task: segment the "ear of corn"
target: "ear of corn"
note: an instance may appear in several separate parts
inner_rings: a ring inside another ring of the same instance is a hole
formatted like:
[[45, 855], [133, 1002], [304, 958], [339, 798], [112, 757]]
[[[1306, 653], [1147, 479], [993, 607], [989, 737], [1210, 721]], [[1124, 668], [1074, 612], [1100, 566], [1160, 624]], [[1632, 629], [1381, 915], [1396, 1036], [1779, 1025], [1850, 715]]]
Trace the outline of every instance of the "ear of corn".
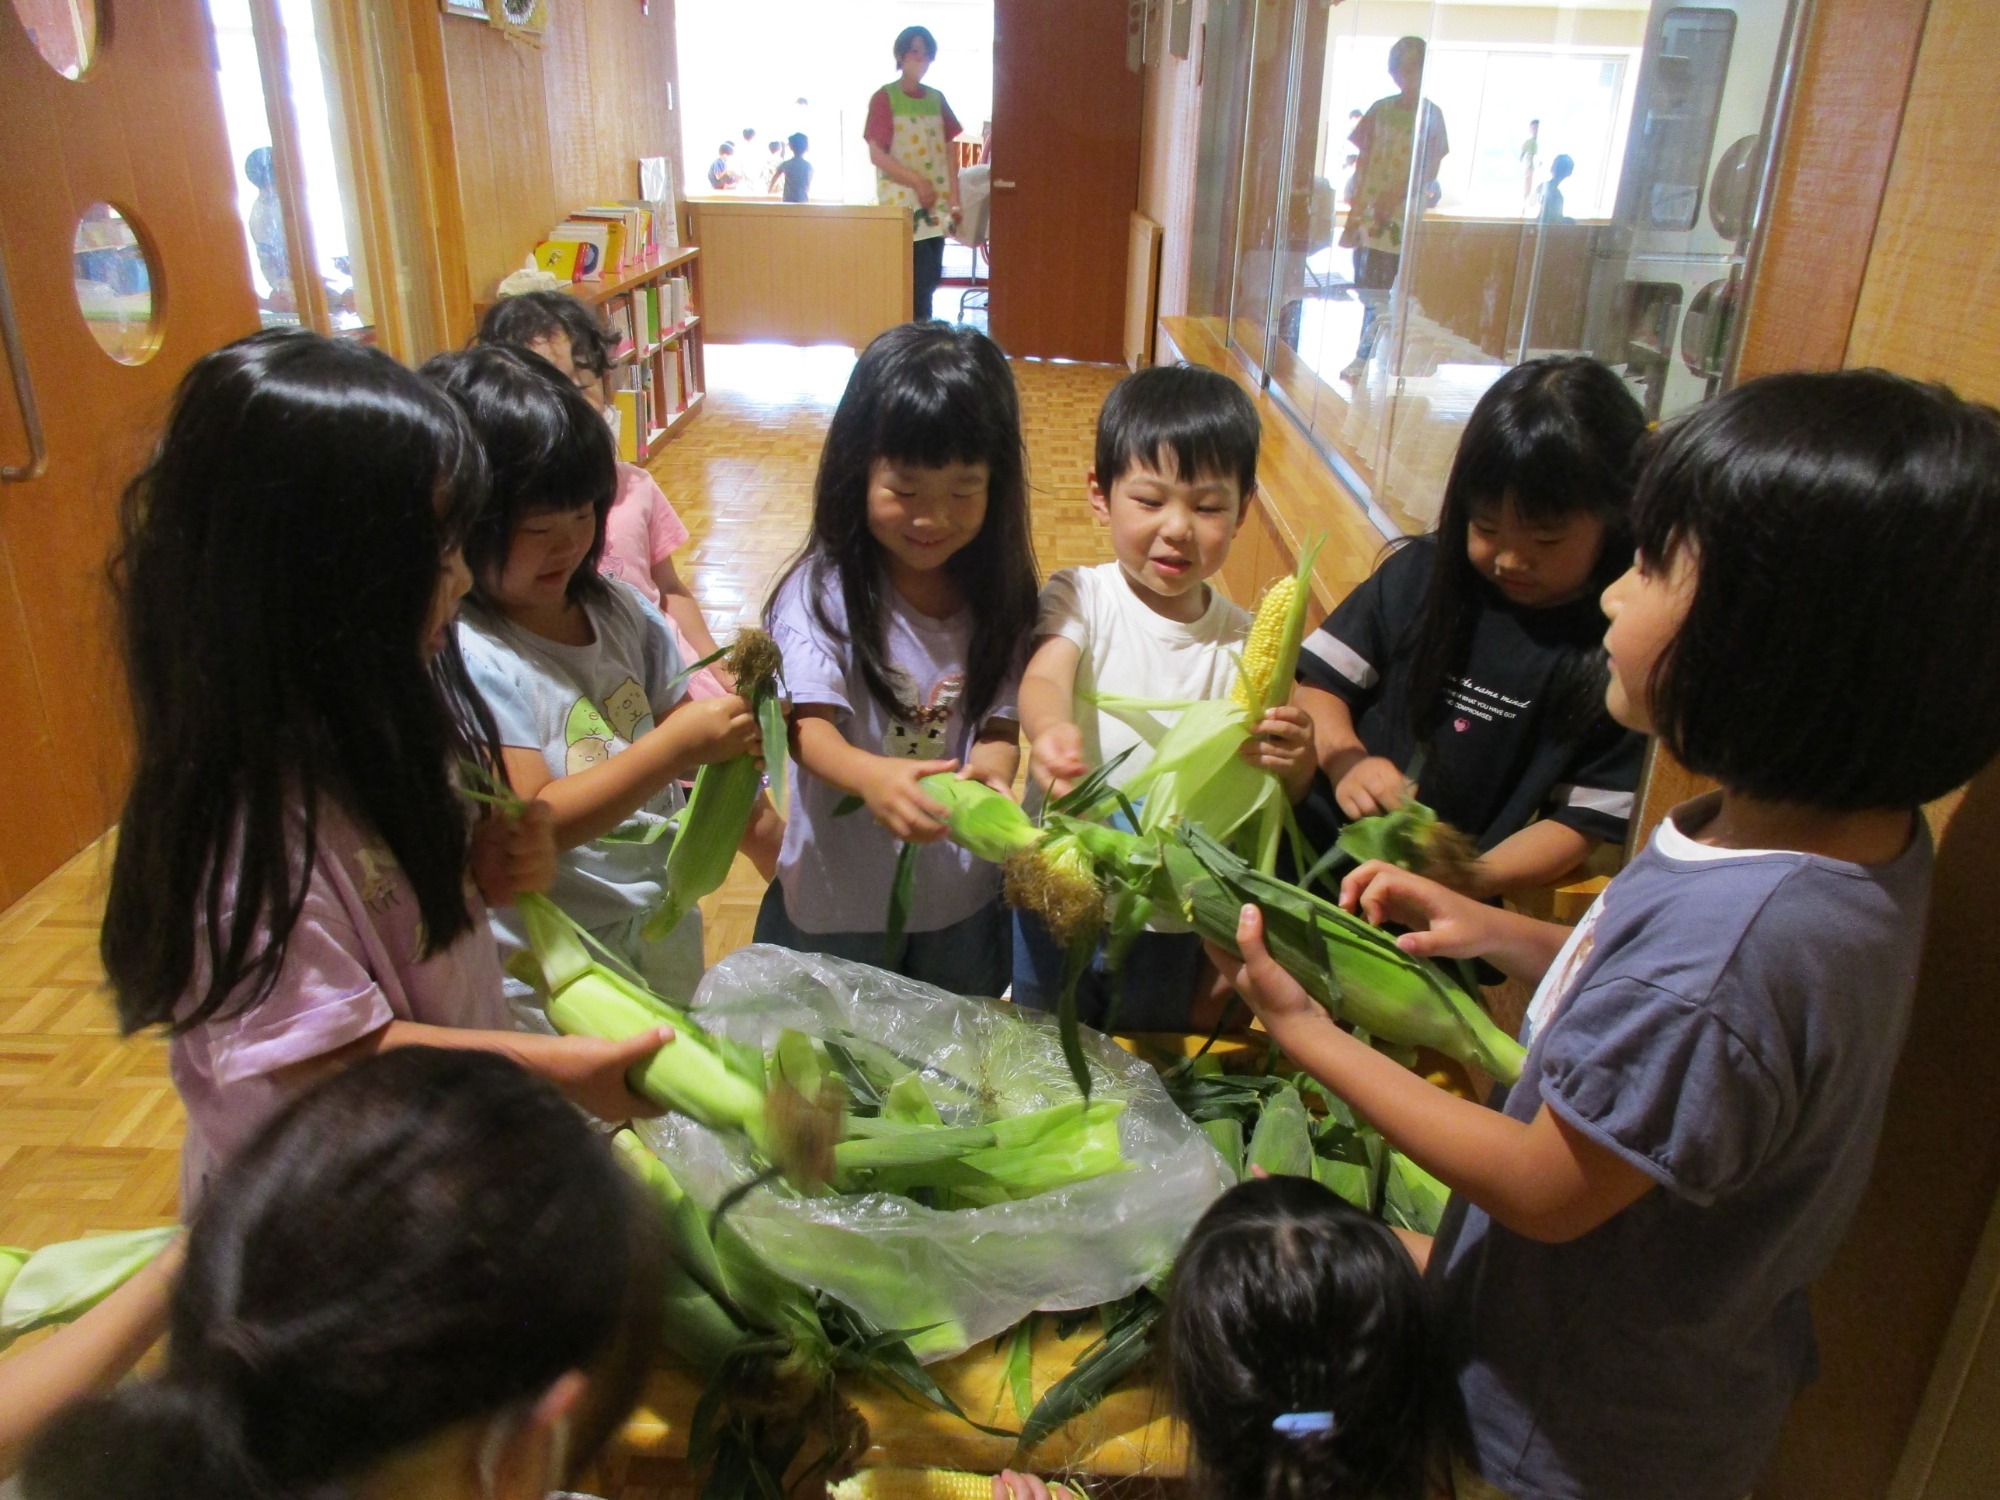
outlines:
[[1383, 1214], [1392, 1224], [1423, 1234], [1436, 1233], [1451, 1192], [1446, 1186], [1404, 1154], [1391, 1151]]
[[1404, 953], [1388, 933], [1297, 887], [1258, 872], [1198, 828], [1182, 828], [1181, 840], [1206, 871], [1206, 878], [1192, 881], [1183, 891], [1196, 929], [1226, 951], [1237, 953], [1235, 932], [1242, 905], [1255, 903], [1264, 912], [1266, 943], [1274, 959], [1331, 1013], [1379, 1039], [1407, 1047], [1430, 1047], [1507, 1083], [1517, 1080], [1526, 1051], [1492, 1022], [1479, 1005], [1435, 965]]
[[1254, 618], [1230, 700], [1244, 713], [1247, 722], [1253, 726], [1271, 707], [1289, 702], [1310, 598], [1309, 576], [1322, 541], [1316, 538], [1303, 549], [1295, 572], [1276, 581], [1267, 591]]
[[[723, 885], [749, 824], [763, 778], [754, 757], [746, 754], [700, 768], [668, 853], [662, 899], [642, 928], [646, 941], [659, 941], [704, 898]], [[774, 764], [773, 790], [783, 799], [785, 742], [782, 734], [772, 743], [769, 737], [782, 662], [776, 643], [762, 631], [746, 629], [740, 633], [727, 659], [740, 695], [758, 717], [768, 764]], [[776, 721], [782, 725], [782, 705], [775, 707]]]
[[[829, 1500], [993, 1500], [994, 1476], [947, 1469], [885, 1467], [864, 1469], [828, 1489]], [[1075, 1500], [1074, 1493], [1061, 1484], [1050, 1484], [1051, 1500]]]
[[1464, 833], [1438, 818], [1433, 809], [1411, 798], [1390, 812], [1352, 821], [1343, 827], [1336, 841], [1336, 848], [1358, 863], [1378, 859], [1455, 886], [1462, 882], [1478, 859], [1478, 849]]
[[0, 1250], [0, 1350], [28, 1332], [73, 1320], [94, 1306], [146, 1265], [179, 1231], [173, 1226], [92, 1236], [28, 1251], [11, 1248]]
[[1223, 1116], [1201, 1122], [1204, 1132], [1222, 1156], [1232, 1176], [1239, 1180], [1246, 1174], [1245, 1145], [1242, 1123], [1235, 1118]]
[[960, 777], [953, 773], [938, 773], [920, 778], [919, 789], [945, 811], [949, 838], [982, 860], [998, 864], [1038, 846], [1044, 835], [1013, 798], [981, 782]]

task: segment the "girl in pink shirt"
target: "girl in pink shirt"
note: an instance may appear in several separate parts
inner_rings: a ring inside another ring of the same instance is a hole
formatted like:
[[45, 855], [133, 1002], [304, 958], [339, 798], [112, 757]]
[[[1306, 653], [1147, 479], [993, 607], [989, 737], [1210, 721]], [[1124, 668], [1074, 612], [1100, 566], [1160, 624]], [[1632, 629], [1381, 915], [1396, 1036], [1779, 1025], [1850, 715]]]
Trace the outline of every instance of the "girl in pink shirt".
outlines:
[[469, 581], [459, 546], [488, 489], [484, 461], [457, 407], [382, 352], [300, 331], [269, 331], [224, 346], [189, 369], [154, 458], [126, 491], [117, 573], [136, 748], [102, 931], [102, 955], [124, 1031], [167, 1028], [173, 1076], [188, 1112], [182, 1206], [190, 1210], [207, 1180], [278, 1106], [313, 1076], [373, 1051], [416, 1043], [504, 1051], [607, 1120], [652, 1112], [625, 1089], [624, 1072], [672, 1037], [664, 1028], [616, 1045], [514, 1032], [482, 906], [552, 882], [556, 855], [547, 815], [471, 817], [456, 781], [465, 770], [501, 775], [492, 727], [466, 677], [450, 623]]

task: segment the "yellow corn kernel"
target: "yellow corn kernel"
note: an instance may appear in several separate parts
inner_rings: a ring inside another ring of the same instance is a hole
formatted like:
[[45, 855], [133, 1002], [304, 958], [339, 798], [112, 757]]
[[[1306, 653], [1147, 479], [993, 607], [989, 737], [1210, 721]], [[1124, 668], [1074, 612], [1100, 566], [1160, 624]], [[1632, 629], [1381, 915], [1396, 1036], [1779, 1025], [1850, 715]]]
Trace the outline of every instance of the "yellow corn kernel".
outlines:
[[[992, 1500], [994, 1476], [946, 1469], [882, 1467], [864, 1469], [828, 1489], [830, 1500]], [[1051, 1495], [1058, 1500], [1067, 1500], [1071, 1492], [1059, 1485], [1050, 1484]]]
[[1297, 574], [1288, 574], [1275, 582], [1266, 592], [1256, 614], [1241, 657], [1240, 669], [1231, 694], [1231, 701], [1247, 712], [1260, 717], [1271, 701], [1273, 678], [1283, 647], [1283, 640], [1293, 605], [1301, 585]]

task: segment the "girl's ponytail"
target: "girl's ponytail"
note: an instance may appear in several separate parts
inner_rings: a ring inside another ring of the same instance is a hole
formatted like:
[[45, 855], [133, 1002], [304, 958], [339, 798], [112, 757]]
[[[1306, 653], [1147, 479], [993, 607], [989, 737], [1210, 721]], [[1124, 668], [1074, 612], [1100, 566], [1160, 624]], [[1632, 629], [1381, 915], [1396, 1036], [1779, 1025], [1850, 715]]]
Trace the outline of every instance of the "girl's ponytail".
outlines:
[[1414, 1264], [1389, 1230], [1308, 1178], [1274, 1177], [1240, 1184], [1215, 1202], [1197, 1224], [1176, 1263], [1166, 1319], [1166, 1372], [1172, 1406], [1189, 1427], [1196, 1466], [1210, 1478], [1218, 1500], [1423, 1500], [1437, 1474], [1442, 1447], [1440, 1390], [1422, 1289]]

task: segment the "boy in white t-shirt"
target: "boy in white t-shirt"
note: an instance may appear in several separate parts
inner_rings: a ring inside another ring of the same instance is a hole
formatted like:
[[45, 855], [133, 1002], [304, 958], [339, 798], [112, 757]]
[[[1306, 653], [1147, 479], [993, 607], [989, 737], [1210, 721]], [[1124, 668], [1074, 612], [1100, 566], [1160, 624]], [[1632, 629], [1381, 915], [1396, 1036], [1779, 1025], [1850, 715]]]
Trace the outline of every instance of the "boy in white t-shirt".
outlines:
[[[1252, 617], [1206, 584], [1223, 565], [1255, 491], [1260, 422], [1255, 407], [1234, 380], [1207, 368], [1179, 365], [1149, 368], [1120, 381], [1100, 413], [1089, 493], [1093, 512], [1108, 525], [1115, 562], [1054, 573], [1041, 594], [1035, 646], [1022, 680], [1018, 706], [1032, 753], [1033, 795], [1060, 795], [1098, 763], [1131, 749], [1114, 780], [1122, 784], [1145, 766], [1151, 747], [1131, 725], [1093, 706], [1097, 691], [1158, 700], [1198, 700], [1227, 696]], [[1080, 1017], [1103, 1026], [1119, 989], [1115, 1020], [1125, 1030], [1192, 1029], [1212, 1023], [1225, 992], [1204, 960], [1199, 939], [1192, 932], [1148, 930], [1131, 946], [1115, 987], [1101, 949], [1077, 988]], [[1272, 709], [1244, 749], [1245, 758], [1279, 776], [1293, 802], [1306, 794], [1314, 767], [1311, 723], [1303, 711], [1288, 705]], [[1062, 953], [1037, 918], [1016, 914], [1013, 994], [1017, 1003], [1043, 1009], [1054, 1006], [1062, 983]]]

